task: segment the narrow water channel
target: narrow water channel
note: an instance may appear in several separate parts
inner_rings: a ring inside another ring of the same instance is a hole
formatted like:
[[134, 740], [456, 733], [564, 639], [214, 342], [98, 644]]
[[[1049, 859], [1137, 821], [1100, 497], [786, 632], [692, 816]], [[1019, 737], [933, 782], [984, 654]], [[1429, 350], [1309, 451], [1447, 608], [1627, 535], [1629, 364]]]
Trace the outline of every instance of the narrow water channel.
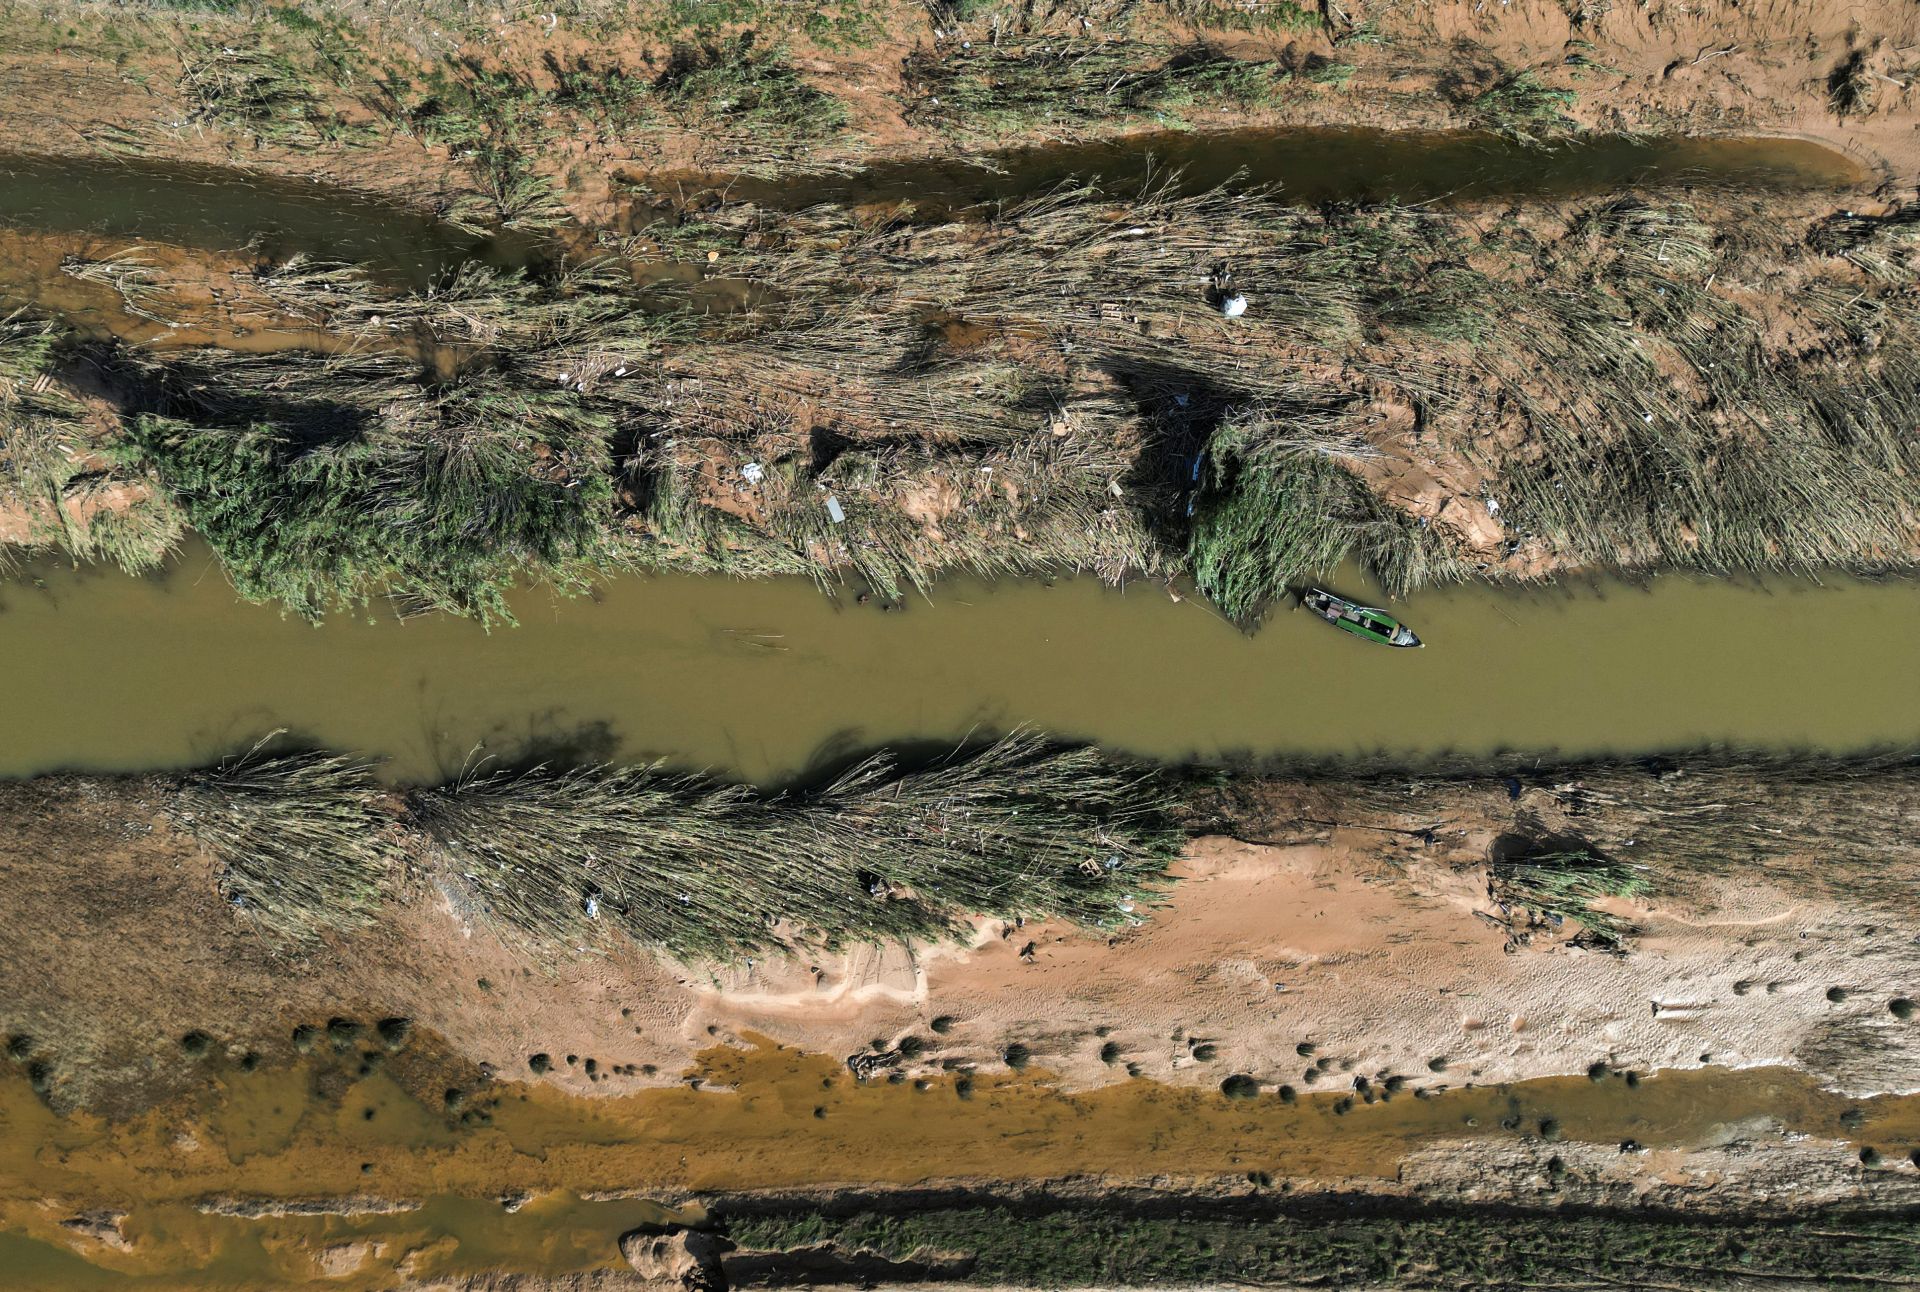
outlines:
[[[1102, 143], [1053, 145], [979, 157], [881, 162], [851, 174], [777, 180], [703, 176], [735, 198], [789, 210], [819, 202], [914, 202], [927, 215], [1049, 190], [1067, 181], [1096, 181], [1119, 193], [1176, 173], [1185, 188], [1278, 186], [1282, 197], [1302, 203], [1571, 197], [1638, 187], [1714, 187], [1778, 191], [1843, 189], [1864, 181], [1867, 170], [1846, 155], [1810, 141], [1779, 138], [1635, 138], [1600, 134], [1545, 146], [1492, 134], [1468, 132], [1393, 132], [1356, 128], [1293, 128], [1204, 133], [1148, 132]], [[339, 188], [234, 169], [115, 158], [44, 158], [0, 153], [0, 225], [83, 237], [132, 238], [221, 252], [252, 246], [268, 259], [298, 252], [377, 265], [425, 278], [461, 259], [478, 256], [505, 263], [524, 262], [532, 246], [526, 238], [473, 236], [424, 212]], [[676, 177], [661, 189], [686, 189], [685, 177]]]
[[1359, 642], [1302, 613], [1279, 612], [1250, 637], [1192, 598], [1177, 604], [1155, 583], [1114, 590], [1090, 580], [950, 582], [892, 612], [826, 597], [811, 582], [669, 577], [611, 579], [592, 600], [527, 590], [512, 600], [520, 625], [491, 632], [455, 618], [340, 617], [319, 627], [237, 600], [208, 551], [195, 546], [161, 578], [41, 565], [0, 587], [1, 773], [179, 767], [220, 757], [281, 726], [322, 745], [384, 756], [395, 779], [430, 782], [457, 772], [475, 750], [511, 757], [532, 748], [558, 758], [635, 760], [653, 756], [764, 781], [785, 778], [852, 748], [959, 740], [1021, 725], [1169, 759], [1231, 755], [1654, 750], [1709, 743], [1843, 749], [1920, 740], [1920, 600], [1911, 584], [1783, 580], [1765, 585], [1665, 576], [1643, 589], [1615, 583], [1522, 591], [1467, 587], [1416, 594], [1399, 607], [1429, 645], [1411, 652]]
[[426, 278], [462, 260], [477, 257], [513, 260], [518, 245], [467, 233], [424, 212], [342, 188], [231, 168], [112, 158], [46, 158], [0, 153], [0, 225], [79, 237], [138, 239], [209, 251], [235, 251], [252, 246], [266, 260], [297, 253], [372, 264]]
[[1218, 187], [1277, 187], [1280, 198], [1300, 204], [1461, 202], [1495, 198], [1563, 199], [1634, 189], [1710, 188], [1773, 191], [1835, 190], [1862, 183], [1869, 173], [1858, 161], [1821, 144], [1802, 139], [1584, 136], [1546, 144], [1472, 131], [1394, 131], [1349, 127], [1236, 130], [1204, 133], [1152, 131], [1106, 141], [1008, 150], [975, 157], [886, 161], [847, 175], [814, 176], [799, 182], [728, 178], [730, 196], [785, 210], [816, 203], [911, 202], [924, 214], [1048, 191], [1063, 184], [1087, 181], [1119, 194], [1153, 182], [1171, 182], [1190, 192]]

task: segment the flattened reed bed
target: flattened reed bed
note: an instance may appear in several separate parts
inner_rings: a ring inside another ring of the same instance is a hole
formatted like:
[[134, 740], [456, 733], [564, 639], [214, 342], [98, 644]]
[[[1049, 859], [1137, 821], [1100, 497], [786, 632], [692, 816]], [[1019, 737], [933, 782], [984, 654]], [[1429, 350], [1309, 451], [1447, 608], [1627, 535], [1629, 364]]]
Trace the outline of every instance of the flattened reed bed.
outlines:
[[[119, 359], [141, 391], [123, 411], [131, 461], [204, 528], [248, 595], [283, 598], [310, 614], [400, 585], [418, 602], [497, 616], [497, 590], [516, 568], [566, 584], [588, 569], [640, 567], [858, 578], [889, 596], [955, 569], [991, 574], [1090, 569], [1107, 578], [1186, 571], [1235, 618], [1251, 623], [1273, 599], [1353, 556], [1393, 594], [1439, 580], [1534, 578], [1569, 568], [1755, 573], [1910, 566], [1920, 528], [1920, 293], [1908, 216], [1817, 221], [1803, 240], [1729, 198], [1709, 209], [1624, 199], [1504, 219], [1393, 208], [1299, 210], [1260, 194], [1154, 189], [1123, 199], [1075, 187], [998, 208], [989, 219], [923, 224], [823, 207], [783, 216], [739, 207], [689, 218], [678, 241], [727, 246], [726, 271], [766, 287], [771, 298], [730, 316], [664, 309], [617, 254], [529, 273], [466, 264], [423, 291], [389, 288], [361, 268], [299, 259], [248, 274], [248, 292], [363, 349], [346, 355], [192, 353]], [[367, 464], [355, 505], [320, 515], [304, 504], [323, 456]], [[200, 431], [284, 446], [271, 454], [185, 460]], [[493, 465], [468, 477], [405, 466], [418, 442]], [[1383, 488], [1399, 472], [1433, 480], [1429, 498], [1411, 504]], [[305, 552], [345, 552], [308, 582], [292, 576]], [[1230, 323], [1217, 308], [1226, 291], [1246, 291], [1253, 309]], [[316, 543], [327, 526], [367, 528], [368, 538]]]
[[413, 796], [413, 816], [447, 854], [446, 871], [488, 918], [537, 945], [602, 946], [618, 934], [683, 958], [734, 958], [775, 948], [791, 937], [827, 943], [952, 934], [964, 914], [1061, 918], [1092, 927], [1124, 926], [1152, 902], [1184, 837], [1173, 823], [1171, 792], [1156, 772], [1084, 749], [1061, 749], [1029, 735], [1014, 735], [983, 750], [909, 773], [884, 753], [863, 762], [821, 789], [774, 796], [652, 768], [488, 775]]
[[1056, 139], [1111, 132], [1115, 122], [1157, 117], [1186, 108], [1256, 107], [1274, 101], [1292, 78], [1287, 69], [1274, 62], [1233, 60], [1207, 44], [1175, 47], [1121, 39], [1078, 40], [1053, 37], [1021, 37], [919, 48], [905, 60], [905, 85], [910, 98], [904, 115], [909, 122], [933, 124], [966, 137], [1024, 136], [1039, 132]]
[[400, 791], [379, 783], [370, 764], [318, 751], [266, 752], [267, 741], [217, 767], [164, 781], [164, 814], [216, 861], [216, 890], [245, 919], [277, 938], [297, 942], [370, 924], [411, 872], [459, 894], [460, 904], [536, 955], [605, 951], [630, 942], [685, 960], [733, 960], [786, 947], [957, 936], [967, 916], [1051, 918], [1108, 930], [1139, 923], [1159, 900], [1186, 837], [1177, 820], [1178, 785], [1164, 772], [1148, 765], [1019, 733], [914, 769], [882, 750], [818, 787], [769, 792], [657, 766], [548, 768], [474, 775], [443, 786]]
[[384, 891], [397, 879], [401, 850], [391, 814], [380, 809], [388, 794], [374, 779], [370, 765], [344, 757], [314, 752], [262, 756], [258, 746], [253, 752], [178, 781], [166, 809], [175, 826], [193, 836], [219, 864], [218, 892], [244, 916], [270, 933], [295, 942], [372, 923]]
[[1708, 750], [1635, 761], [1497, 760], [1413, 768], [1346, 760], [1190, 775], [1023, 733], [913, 769], [882, 751], [821, 785], [768, 792], [653, 766], [505, 771], [402, 792], [378, 785], [368, 765], [325, 753], [251, 754], [173, 781], [162, 810], [215, 858], [219, 893], [268, 934], [297, 941], [370, 923], [410, 870], [538, 958], [638, 945], [686, 961], [734, 961], [787, 948], [958, 935], [968, 916], [1061, 920], [1099, 931], [1139, 925], [1165, 896], [1171, 865], [1192, 835], [1221, 832], [1274, 842], [1309, 841], [1328, 828], [1357, 828], [1437, 842], [1504, 829], [1486, 859], [1489, 895], [1517, 920], [1575, 920], [1596, 949], [1629, 951], [1635, 929], [1602, 899], [1684, 895], [1704, 877], [1746, 876], [1867, 909], [1906, 909], [1920, 864], [1920, 754], [1756, 756]]
[[1392, 825], [1411, 834], [1445, 834], [1461, 820], [1511, 819], [1516, 837], [1534, 841], [1534, 857], [1581, 851], [1603, 866], [1632, 865], [1650, 887], [1679, 889], [1700, 876], [1754, 875], [1796, 891], [1905, 909], [1920, 867], [1920, 755], [1908, 750], [1848, 755], [1807, 752], [1773, 755], [1712, 748], [1646, 757], [1578, 761], [1518, 757], [1468, 762], [1270, 761], [1245, 767], [1195, 798], [1196, 823], [1258, 836], [1300, 824]]

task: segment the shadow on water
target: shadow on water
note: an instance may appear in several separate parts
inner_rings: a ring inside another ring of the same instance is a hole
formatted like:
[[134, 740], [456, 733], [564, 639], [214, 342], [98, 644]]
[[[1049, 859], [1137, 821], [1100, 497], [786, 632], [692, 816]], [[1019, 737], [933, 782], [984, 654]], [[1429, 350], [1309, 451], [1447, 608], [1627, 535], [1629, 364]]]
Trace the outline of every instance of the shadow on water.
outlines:
[[457, 263], [475, 258], [505, 266], [523, 265], [536, 255], [536, 241], [507, 234], [475, 235], [419, 209], [379, 200], [340, 187], [254, 173], [235, 168], [99, 158], [45, 158], [0, 154], [0, 225], [76, 235], [137, 238], [211, 251], [232, 251], [250, 247], [266, 259], [283, 259], [295, 253], [376, 265], [424, 282]]
[[[1154, 132], [1109, 141], [1012, 150], [973, 157], [883, 162], [851, 174], [788, 181], [701, 177], [699, 182], [723, 187], [734, 198], [789, 211], [818, 203], [913, 203], [920, 214], [937, 217], [975, 205], [1039, 194], [1071, 182], [1094, 182], [1105, 191], [1124, 193], [1169, 176], [1181, 191], [1278, 186], [1282, 197], [1297, 204], [1466, 201], [1493, 198], [1566, 198], [1637, 188], [1702, 188], [1789, 191], [1839, 190], [1861, 183], [1870, 173], [1852, 158], [1812, 141], [1787, 138], [1647, 138], [1601, 134], [1541, 145], [1490, 133], [1293, 127], [1208, 133]], [[662, 178], [652, 186], [666, 192], [671, 182]], [[698, 187], [682, 176], [681, 187]]]

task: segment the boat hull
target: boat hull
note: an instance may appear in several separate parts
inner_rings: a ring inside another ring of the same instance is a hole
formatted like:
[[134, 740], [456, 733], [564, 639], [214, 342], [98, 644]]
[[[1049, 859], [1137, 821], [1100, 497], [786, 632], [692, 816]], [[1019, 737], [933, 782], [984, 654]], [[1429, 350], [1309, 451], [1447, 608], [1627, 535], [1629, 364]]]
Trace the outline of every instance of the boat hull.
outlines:
[[1349, 635], [1377, 644], [1398, 648], [1417, 648], [1424, 644], [1412, 630], [1386, 611], [1373, 607], [1364, 606], [1320, 588], [1310, 588], [1300, 595], [1301, 605]]

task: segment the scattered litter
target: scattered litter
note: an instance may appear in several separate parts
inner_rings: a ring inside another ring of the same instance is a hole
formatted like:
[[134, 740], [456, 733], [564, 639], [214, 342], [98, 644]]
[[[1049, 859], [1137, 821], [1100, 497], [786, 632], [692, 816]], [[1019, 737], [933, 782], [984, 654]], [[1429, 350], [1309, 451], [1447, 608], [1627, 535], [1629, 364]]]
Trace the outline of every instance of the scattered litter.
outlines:
[[1227, 295], [1221, 300], [1220, 308], [1222, 315], [1227, 319], [1239, 318], [1246, 313], [1248, 306], [1248, 300], [1244, 294], [1236, 292]]
[[829, 494], [825, 500], [825, 506], [831, 520], [837, 524], [844, 523], [846, 517], [843, 509], [837, 498]]
[[597, 897], [589, 896], [586, 900], [584, 905], [585, 913], [589, 919], [598, 919], [600, 909]]
[[1111, 870], [1118, 870], [1122, 864], [1122, 860], [1120, 856], [1116, 854], [1107, 856], [1104, 864], [1106, 869]]
[[1496, 517], [1500, 514], [1500, 504], [1493, 497], [1489, 496], [1485, 498], [1485, 503], [1489, 516]]
[[710, 249], [707, 253], [707, 262], [712, 263], [717, 262], [720, 258], [720, 251]]
[[748, 485], [758, 485], [764, 477], [764, 468], [759, 462], [749, 462], [741, 467], [740, 474]]

